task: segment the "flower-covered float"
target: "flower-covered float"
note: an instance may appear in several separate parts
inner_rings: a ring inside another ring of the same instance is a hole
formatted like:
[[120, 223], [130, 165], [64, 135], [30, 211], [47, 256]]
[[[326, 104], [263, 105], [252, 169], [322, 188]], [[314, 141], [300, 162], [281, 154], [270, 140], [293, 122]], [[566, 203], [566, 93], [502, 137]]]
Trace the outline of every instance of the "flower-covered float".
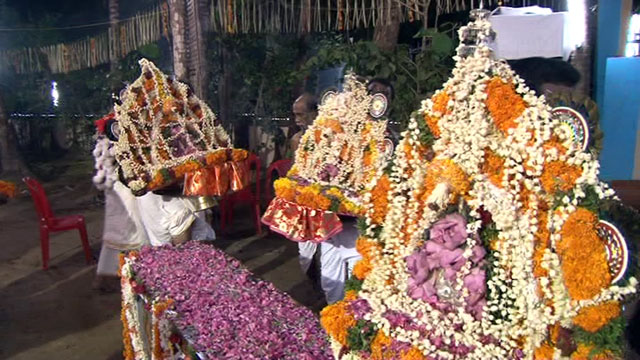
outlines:
[[355, 75], [349, 74], [345, 76], [344, 92], [324, 94], [318, 115], [302, 137], [295, 155], [295, 162], [286, 177], [278, 179], [274, 184], [275, 196], [261, 220], [272, 229], [295, 241], [321, 242], [340, 232], [343, 226], [337, 214], [355, 216], [363, 215], [362, 198], [369, 184], [379, 169], [386, 165], [393, 145], [385, 136], [388, 121], [383, 117], [387, 107], [387, 99], [381, 94], [370, 94], [367, 90], [366, 84], [358, 80]]
[[618, 203], [613, 191], [598, 179], [599, 162], [584, 150], [582, 139], [554, 115], [543, 97], [536, 97], [505, 63], [493, 59], [484, 39], [493, 35], [485, 11], [474, 11], [475, 20], [459, 30], [462, 39], [452, 76], [412, 119], [396, 151], [390, 175], [380, 172], [370, 195], [365, 198], [365, 215], [357, 248], [364, 258], [355, 266], [344, 300], [329, 306], [321, 312], [321, 323], [330, 335], [336, 359], [606, 359], [622, 357], [624, 320], [621, 314], [622, 298], [636, 291], [635, 267], [627, 247], [633, 246], [611, 222], [610, 211]]
[[148, 191], [157, 190], [184, 181], [184, 195], [218, 196], [226, 193], [229, 189], [236, 191], [242, 188], [247, 180], [246, 160], [248, 155], [247, 151], [231, 148], [230, 140], [224, 129], [216, 123], [216, 116], [203, 101], [196, 97], [188, 86], [165, 75], [151, 61], [140, 59], [141, 76], [120, 93], [120, 103], [114, 106], [116, 124], [114, 133], [119, 134], [115, 150], [117, 160], [121, 167], [125, 182], [135, 194], [140, 195]]
[[316, 317], [308, 310], [277, 289], [271, 284], [255, 278], [236, 260], [211, 246], [197, 242], [190, 242], [180, 247], [168, 246], [142, 249], [139, 253], [132, 252], [121, 260], [122, 310], [124, 349], [124, 360], [141, 359], [174, 359], [186, 354], [192, 359], [276, 359], [319, 360], [332, 358], [328, 340]]

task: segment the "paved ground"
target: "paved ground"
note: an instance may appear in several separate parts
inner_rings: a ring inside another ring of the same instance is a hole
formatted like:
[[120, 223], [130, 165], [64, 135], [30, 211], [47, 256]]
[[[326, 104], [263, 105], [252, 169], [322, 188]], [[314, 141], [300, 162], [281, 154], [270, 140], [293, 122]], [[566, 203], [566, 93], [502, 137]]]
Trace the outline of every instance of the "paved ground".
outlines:
[[[0, 293], [0, 359], [33, 360], [72, 359], [121, 359], [120, 299], [118, 293], [105, 294], [91, 288], [96, 265], [86, 266], [77, 232], [58, 233], [51, 237], [51, 259], [49, 271], [42, 271], [37, 220], [31, 199], [26, 193], [0, 207]], [[241, 209], [235, 213], [237, 218], [228, 236], [220, 237], [215, 244], [240, 260], [254, 273], [271, 282], [301, 303], [316, 310], [322, 308], [322, 297], [298, 268], [296, 244], [271, 233], [264, 237], [255, 236], [252, 224], [241, 217], [248, 212]], [[97, 191], [92, 189], [89, 174], [85, 177], [63, 177], [52, 183], [45, 184], [54, 211], [58, 214], [83, 214], [87, 221], [87, 228], [94, 255], [98, 256], [103, 219], [102, 206], [94, 200]]]

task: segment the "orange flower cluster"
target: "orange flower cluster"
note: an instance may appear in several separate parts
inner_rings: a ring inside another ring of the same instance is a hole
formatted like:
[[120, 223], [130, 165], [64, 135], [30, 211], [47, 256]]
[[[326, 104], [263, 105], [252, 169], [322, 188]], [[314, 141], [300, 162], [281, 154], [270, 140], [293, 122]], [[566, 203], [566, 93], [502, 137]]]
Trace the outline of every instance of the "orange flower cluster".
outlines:
[[607, 353], [607, 352], [595, 354], [591, 354], [594, 347], [593, 345], [582, 344], [578, 344], [577, 350], [570, 356], [571, 360], [612, 360], [616, 358], [613, 354]]
[[499, 156], [489, 148], [485, 148], [485, 160], [482, 166], [481, 171], [487, 175], [489, 179], [494, 185], [498, 187], [502, 187], [502, 181], [504, 174], [504, 167], [505, 159]]
[[9, 198], [14, 198], [17, 194], [17, 189], [15, 183], [7, 181], [4, 181], [0, 180], [0, 194], [2, 194]]
[[320, 314], [320, 320], [321, 324], [328, 334], [341, 344], [347, 347], [347, 341], [348, 329], [356, 325], [356, 319], [350, 314], [347, 301], [340, 301], [328, 306], [323, 309]]
[[573, 320], [574, 324], [579, 326], [585, 330], [591, 332], [596, 332], [611, 320], [619, 316], [621, 311], [619, 303], [615, 301], [611, 301], [603, 304], [588, 307], [581, 310]]
[[[155, 321], [153, 327], [153, 337], [154, 341], [153, 348], [153, 359], [164, 359], [165, 350], [162, 348], [161, 337], [159, 326], [159, 321]], [[153, 316], [158, 318], [164, 314], [168, 308], [169, 308], [173, 305], [173, 301], [169, 298], [168, 300], [154, 304], [153, 307]]]
[[371, 191], [372, 199], [371, 201], [373, 206], [373, 213], [371, 216], [371, 221], [375, 224], [382, 224], [385, 218], [387, 213], [388, 203], [387, 195], [391, 189], [391, 182], [388, 176], [385, 174], [379, 179], [374, 187]]
[[452, 202], [456, 201], [458, 195], [467, 193], [470, 187], [470, 180], [463, 170], [452, 159], [437, 159], [429, 164], [425, 181], [424, 189], [420, 198], [422, 201], [426, 201], [438, 184], [444, 182], [450, 186], [453, 196], [451, 200]]
[[373, 267], [371, 262], [377, 251], [381, 251], [379, 245], [373, 240], [363, 237], [359, 237], [356, 242], [356, 249], [360, 255], [361, 254], [362, 258], [354, 267], [353, 271], [353, 275], [360, 280], [363, 280], [369, 274]]
[[487, 97], [485, 103], [496, 126], [500, 130], [505, 133], [510, 129], [517, 127], [516, 119], [521, 116], [527, 106], [522, 97], [518, 95], [513, 84], [503, 82], [500, 77], [495, 77], [487, 83], [486, 91]]
[[164, 177], [160, 171], [157, 171], [154, 176], [152, 180], [148, 185], [148, 188], [153, 189], [159, 188], [159, 187], [163, 185], [164, 181]]
[[357, 299], [357, 292], [354, 290], [349, 290], [345, 292], [344, 300], [347, 301], [352, 301]]
[[320, 127], [325, 127], [330, 129], [335, 133], [343, 133], [344, 131], [340, 123], [337, 119], [332, 119], [322, 118], [324, 119], [319, 119], [315, 124], [319, 126]]
[[371, 360], [380, 360], [389, 359], [393, 358], [393, 352], [389, 348], [391, 344], [391, 339], [381, 330], [379, 330], [370, 345], [371, 351]]
[[223, 163], [227, 161], [227, 153], [225, 149], [224, 149], [213, 152], [207, 155], [206, 158], [207, 165], [218, 165]]
[[295, 182], [285, 177], [278, 179], [274, 182], [274, 191], [276, 196], [280, 198], [284, 199], [288, 201], [294, 201], [296, 196], [296, 186]]
[[444, 114], [448, 113], [447, 106], [448, 108], [448, 103], [450, 99], [449, 96], [446, 91], [441, 91], [436, 95], [432, 98], [433, 104], [433, 111], [438, 112], [444, 115]]
[[545, 164], [542, 174], [540, 178], [543, 189], [549, 194], [553, 194], [558, 191], [570, 191], [574, 186], [576, 181], [582, 174], [582, 168], [578, 166], [568, 164], [562, 161], [552, 161]]
[[608, 287], [611, 283], [611, 277], [606, 256], [606, 249], [597, 232], [598, 217], [593, 213], [585, 208], [579, 208], [570, 215], [560, 231], [561, 239], [556, 247], [562, 261], [562, 270], [564, 274], [564, 278], [570, 297], [575, 300], [589, 299], [600, 293], [601, 289]]
[[439, 122], [439, 118], [430, 116], [426, 114], [424, 116], [424, 120], [431, 132], [436, 138], [440, 138], [441, 132], [438, 123]]
[[176, 178], [178, 179], [182, 178], [186, 174], [192, 172], [201, 168], [202, 167], [198, 162], [194, 161], [189, 161], [184, 163], [173, 168], [174, 173]]
[[553, 359], [554, 351], [554, 347], [547, 343], [544, 343], [534, 351], [534, 360], [548, 360]]
[[360, 280], [364, 280], [366, 277], [371, 271], [373, 267], [372, 266], [369, 259], [360, 259], [355, 265], [352, 272], [355, 277]]
[[134, 360], [135, 356], [130, 335], [129, 325], [126, 316], [126, 308], [123, 303], [121, 311], [121, 319], [123, 326], [122, 334], [123, 342], [123, 360]]
[[400, 359], [403, 360], [425, 360], [426, 358], [420, 350], [415, 347], [411, 347], [410, 349], [401, 353]]
[[542, 145], [545, 150], [547, 150], [555, 148], [557, 151], [559, 155], [564, 154], [566, 153], [567, 149], [556, 135], [553, 135], [550, 140], [549, 140]]
[[249, 154], [247, 150], [241, 149], [233, 149], [232, 152], [231, 157], [232, 161], [237, 162], [243, 161], [247, 159]]
[[300, 205], [316, 209], [327, 210], [331, 207], [331, 200], [321, 195], [319, 187], [312, 186], [310, 186], [299, 188], [297, 193], [295, 197], [295, 201]]

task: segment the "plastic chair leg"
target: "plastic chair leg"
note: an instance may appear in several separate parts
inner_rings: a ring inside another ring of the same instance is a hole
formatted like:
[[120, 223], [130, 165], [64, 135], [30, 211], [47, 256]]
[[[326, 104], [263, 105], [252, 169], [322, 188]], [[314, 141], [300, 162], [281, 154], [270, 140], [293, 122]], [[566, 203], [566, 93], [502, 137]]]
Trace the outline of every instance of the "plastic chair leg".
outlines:
[[89, 245], [87, 232], [85, 223], [83, 222], [78, 228], [80, 235], [84, 252], [87, 264], [92, 264], [93, 262], [90, 246]]
[[262, 233], [262, 226], [260, 216], [260, 208], [258, 204], [255, 204], [254, 208], [255, 222], [256, 231], [258, 235], [261, 235]]
[[48, 269], [49, 257], [49, 229], [45, 226], [40, 226], [40, 236], [41, 244], [42, 260], [42, 264], [43, 270], [47, 270]]

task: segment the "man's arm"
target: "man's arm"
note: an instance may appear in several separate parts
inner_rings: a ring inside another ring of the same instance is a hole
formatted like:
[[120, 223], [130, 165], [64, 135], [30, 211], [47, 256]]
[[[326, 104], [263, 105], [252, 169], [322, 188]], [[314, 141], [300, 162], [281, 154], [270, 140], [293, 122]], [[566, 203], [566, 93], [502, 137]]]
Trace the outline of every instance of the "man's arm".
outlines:
[[178, 235], [172, 236], [172, 241], [173, 245], [180, 245], [184, 243], [185, 243], [191, 239], [192, 225], [186, 229], [186, 230], [179, 234]]

